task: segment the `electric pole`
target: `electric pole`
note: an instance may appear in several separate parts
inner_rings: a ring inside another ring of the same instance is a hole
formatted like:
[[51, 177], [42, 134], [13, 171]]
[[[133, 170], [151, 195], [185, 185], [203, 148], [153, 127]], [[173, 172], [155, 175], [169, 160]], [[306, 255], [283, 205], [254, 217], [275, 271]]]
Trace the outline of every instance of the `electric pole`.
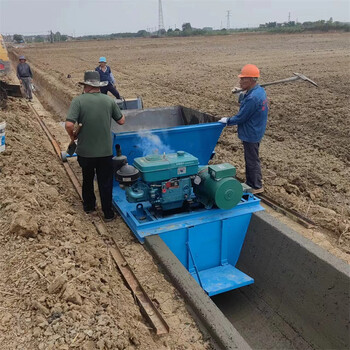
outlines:
[[227, 28], [225, 29], [230, 30], [230, 18], [231, 14], [229, 13], [232, 11], [228, 10], [227, 11]]
[[163, 1], [159, 0], [159, 17], [158, 30], [158, 34], [161, 35], [161, 30], [164, 30], [165, 29], [164, 26], [163, 14], [162, 7], [162, 2]]

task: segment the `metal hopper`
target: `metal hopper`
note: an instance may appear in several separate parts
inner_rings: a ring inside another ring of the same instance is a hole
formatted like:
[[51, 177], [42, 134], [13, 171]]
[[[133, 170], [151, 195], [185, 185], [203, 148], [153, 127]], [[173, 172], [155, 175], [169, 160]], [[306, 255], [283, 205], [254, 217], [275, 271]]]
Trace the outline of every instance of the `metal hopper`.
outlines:
[[120, 144], [124, 155], [126, 155], [130, 164], [133, 163], [134, 158], [143, 156], [152, 153], [160, 153], [182, 150], [190, 153], [199, 159], [200, 164], [206, 165], [211, 157], [223, 129], [223, 124], [216, 122], [213, 116], [202, 112], [181, 106], [175, 106], [171, 107], [157, 108], [138, 110], [129, 110], [123, 111], [126, 118], [126, 123], [122, 126], [112, 121], [111, 129], [114, 135], [113, 150], [116, 144]]

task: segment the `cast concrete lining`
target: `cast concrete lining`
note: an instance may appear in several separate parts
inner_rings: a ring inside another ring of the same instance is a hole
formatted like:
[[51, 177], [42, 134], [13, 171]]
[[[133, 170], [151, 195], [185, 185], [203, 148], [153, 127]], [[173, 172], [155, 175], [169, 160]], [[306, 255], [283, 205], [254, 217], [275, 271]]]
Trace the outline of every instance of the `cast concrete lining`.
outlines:
[[150, 236], [146, 238], [146, 245], [164, 268], [185, 299], [216, 342], [224, 349], [249, 348], [260, 349], [264, 348], [275, 349], [349, 349], [349, 297], [350, 277], [348, 265], [294, 231], [265, 212], [253, 214], [237, 267], [255, 279], [253, 285], [216, 296], [213, 299], [221, 309], [223, 314], [201, 288], [158, 236]]
[[241, 289], [250, 302], [256, 305], [264, 303], [270, 310], [287, 324], [313, 348], [332, 349], [349, 349], [349, 304], [350, 270], [347, 264], [300, 235], [264, 212], [260, 212], [253, 215], [237, 267], [255, 279], [255, 283], [251, 286]]
[[251, 349], [250, 347], [238, 332], [203, 290], [169, 249], [162, 239], [157, 235], [152, 235], [145, 238], [145, 244], [151, 252], [158, 260], [169, 276], [174, 284], [180, 292], [185, 300], [217, 344], [223, 349], [231, 350], [232, 349]]

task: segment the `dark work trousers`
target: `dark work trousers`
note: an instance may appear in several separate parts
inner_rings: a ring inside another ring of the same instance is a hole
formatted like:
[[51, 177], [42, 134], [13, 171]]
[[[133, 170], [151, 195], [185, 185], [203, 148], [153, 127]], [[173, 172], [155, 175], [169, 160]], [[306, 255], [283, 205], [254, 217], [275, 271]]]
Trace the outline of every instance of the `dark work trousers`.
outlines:
[[31, 99], [32, 99], [32, 91], [31, 78], [29, 77], [20, 77], [22, 81], [24, 89], [26, 96], [26, 98]]
[[96, 203], [96, 198], [94, 192], [94, 177], [96, 171], [98, 185], [101, 201], [102, 210], [106, 218], [109, 218], [113, 216], [112, 203], [113, 172], [112, 165], [112, 156], [104, 157], [89, 158], [80, 156], [78, 156], [78, 162], [82, 169], [83, 181], [82, 189], [83, 205], [85, 211], [94, 210]]
[[262, 187], [262, 177], [260, 161], [259, 156], [259, 148], [260, 142], [252, 143], [243, 141], [246, 170], [246, 184], [254, 189], [258, 189]]
[[108, 91], [112, 93], [117, 99], [120, 99], [120, 95], [116, 88], [110, 83], [108, 85], [100, 88], [101, 93], [106, 94], [107, 94]]

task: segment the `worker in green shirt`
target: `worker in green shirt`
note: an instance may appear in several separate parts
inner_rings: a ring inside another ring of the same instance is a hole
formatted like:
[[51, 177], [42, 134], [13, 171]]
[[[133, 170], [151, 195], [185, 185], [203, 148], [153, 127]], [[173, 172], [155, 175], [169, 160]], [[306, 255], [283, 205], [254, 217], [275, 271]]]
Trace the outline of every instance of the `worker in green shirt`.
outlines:
[[[100, 82], [100, 76], [98, 72], [94, 71], [86, 71], [84, 75], [84, 81], [79, 83], [84, 86], [84, 90], [83, 94], [74, 98], [71, 103], [66, 120], [65, 127], [72, 141], [77, 138], [77, 146], [76, 151], [78, 158], [78, 162], [82, 169], [83, 180], [82, 191], [84, 212], [89, 213], [95, 211], [96, 203], [96, 198], [94, 192], [94, 178], [96, 172], [101, 202], [102, 210], [106, 221], [114, 220], [115, 214], [112, 208], [112, 188], [113, 184], [112, 151], [111, 118], [121, 125], [125, 124], [125, 118], [122, 114], [119, 108], [112, 98], [100, 92], [100, 87], [105, 86], [107, 82]], [[75, 122], [82, 125], [78, 135], [74, 134], [74, 126]]]

